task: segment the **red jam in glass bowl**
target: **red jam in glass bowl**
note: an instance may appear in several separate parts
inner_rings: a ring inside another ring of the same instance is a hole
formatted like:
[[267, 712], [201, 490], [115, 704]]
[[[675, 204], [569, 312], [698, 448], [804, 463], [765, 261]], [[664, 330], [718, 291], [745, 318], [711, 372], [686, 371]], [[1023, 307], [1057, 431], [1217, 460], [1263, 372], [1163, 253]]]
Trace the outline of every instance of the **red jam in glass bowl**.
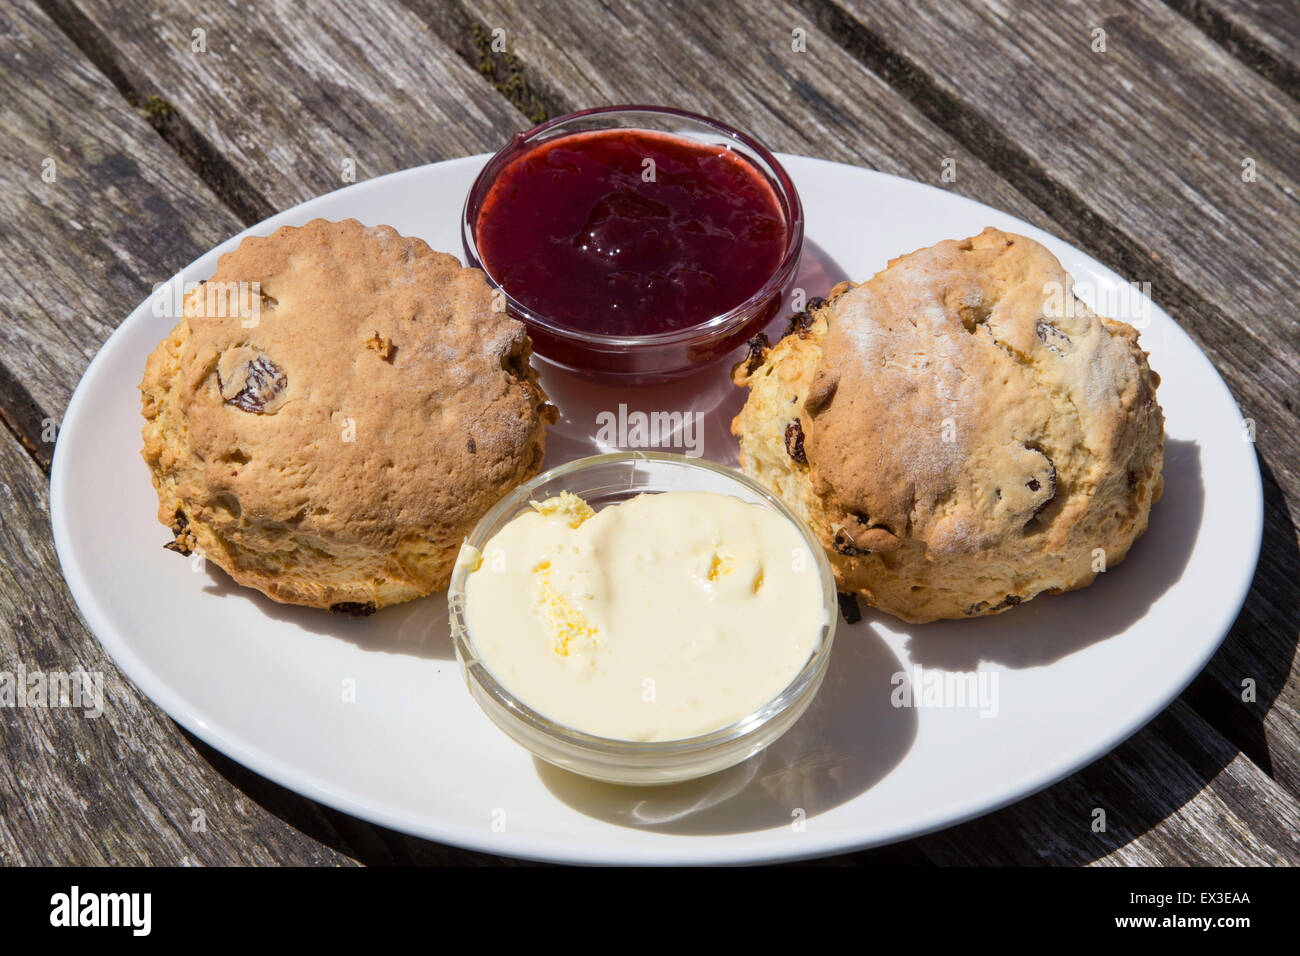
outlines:
[[774, 318], [797, 267], [802, 240], [802, 215], [793, 185], [775, 159], [756, 142], [705, 117], [652, 107], [613, 107], [573, 114], [519, 135], [488, 163], [467, 199], [464, 223], [466, 254], [505, 294], [507, 309], [527, 324], [537, 353], [562, 366], [606, 380], [626, 383], [663, 381], [685, 375], [727, 355]]

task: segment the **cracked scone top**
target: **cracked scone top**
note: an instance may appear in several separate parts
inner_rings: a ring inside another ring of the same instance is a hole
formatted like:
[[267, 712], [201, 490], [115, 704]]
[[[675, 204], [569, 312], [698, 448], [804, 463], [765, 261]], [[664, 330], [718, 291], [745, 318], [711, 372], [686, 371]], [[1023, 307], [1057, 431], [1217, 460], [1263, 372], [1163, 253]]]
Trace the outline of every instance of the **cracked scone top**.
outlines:
[[173, 531], [172, 550], [201, 552], [235, 579], [282, 602], [361, 613], [446, 588], [461, 539], [501, 495], [539, 471], [544, 449], [544, 426], [555, 418], [529, 364], [530, 344], [523, 325], [495, 310], [484, 274], [387, 227], [316, 219], [301, 228], [284, 227], [267, 237], [250, 237], [220, 259], [215, 276], [185, 297], [184, 316], [150, 356], [142, 384], [145, 457], [159, 495], [159, 519]]
[[1043, 593], [1086, 587], [1100, 570], [1118, 563], [1147, 525], [1149, 510], [1162, 491], [1163, 416], [1154, 394], [1160, 378], [1149, 368], [1132, 326], [1097, 316], [1071, 294], [1072, 280], [1048, 250], [1030, 239], [989, 228], [969, 240], [949, 240], [891, 261], [888, 268], [860, 286], [841, 285], [795, 318], [776, 346], [757, 345], [734, 379], [752, 390], [732, 429], [740, 438], [742, 467], [800, 511], [827, 546], [840, 587], [907, 621], [923, 621], [998, 613]]

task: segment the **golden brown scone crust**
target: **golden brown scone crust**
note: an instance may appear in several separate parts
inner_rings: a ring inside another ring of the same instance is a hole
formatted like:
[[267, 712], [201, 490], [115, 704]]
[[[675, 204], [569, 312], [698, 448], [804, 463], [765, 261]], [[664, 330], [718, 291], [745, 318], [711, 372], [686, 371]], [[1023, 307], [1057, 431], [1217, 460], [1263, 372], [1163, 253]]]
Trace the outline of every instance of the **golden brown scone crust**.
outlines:
[[[159, 519], [174, 532], [173, 550], [202, 552], [239, 582], [282, 602], [361, 613], [446, 588], [459, 544], [481, 515], [509, 490], [538, 472], [544, 452], [544, 426], [556, 418], [529, 364], [530, 344], [523, 325], [495, 310], [485, 275], [388, 227], [317, 219], [300, 228], [284, 227], [267, 237], [251, 237], [220, 258], [216, 275], [185, 298], [185, 316], [150, 356], [141, 387], [145, 423], [143, 452], [159, 497]], [[256, 284], [261, 313], [226, 314], [228, 301], [207, 292], [238, 282]]]
[[1096, 315], [1071, 294], [1072, 280], [1048, 250], [1032, 240], [990, 228], [972, 239], [946, 241], [899, 258], [862, 286], [841, 285], [792, 322], [791, 333], [736, 368], [734, 379], [752, 390], [732, 429], [740, 439], [742, 468], [778, 493], [808, 520], [827, 546], [841, 588], [904, 620], [916, 622], [1000, 613], [1039, 594], [1084, 587], [1101, 568], [1116, 565], [1146, 527], [1150, 507], [1162, 492], [1163, 415], [1154, 395], [1160, 378], [1149, 368], [1135, 328]]

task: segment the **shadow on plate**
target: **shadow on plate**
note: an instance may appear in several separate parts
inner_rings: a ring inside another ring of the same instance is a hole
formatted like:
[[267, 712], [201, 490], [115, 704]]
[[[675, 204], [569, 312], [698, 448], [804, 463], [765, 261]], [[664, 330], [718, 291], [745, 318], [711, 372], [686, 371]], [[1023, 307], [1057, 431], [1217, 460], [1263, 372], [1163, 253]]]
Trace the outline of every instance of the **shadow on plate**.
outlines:
[[1165, 446], [1165, 491], [1152, 510], [1147, 532], [1135, 542], [1125, 560], [1104, 573], [1087, 589], [1056, 595], [1044, 595], [1003, 614], [984, 618], [913, 625], [871, 611], [871, 616], [894, 631], [908, 635], [908, 651], [914, 664], [949, 670], [973, 670], [983, 661], [1018, 669], [1048, 665], [1086, 647], [1126, 631], [1145, 616], [1152, 604], [1179, 580], [1191, 556], [1203, 520], [1205, 500], [1200, 447], [1196, 442], [1168, 439]]
[[625, 787], [593, 781], [535, 760], [539, 777], [556, 797], [583, 814], [614, 824], [682, 835], [713, 835], [747, 832], [789, 825], [801, 815], [808, 819], [857, 797], [879, 781], [903, 759], [916, 737], [916, 710], [891, 706], [892, 676], [903, 667], [884, 641], [864, 624], [839, 629], [824, 685], [797, 725], [765, 751], [732, 768], [698, 780], [659, 787]]
[[[560, 412], [561, 420], [547, 431], [547, 451], [544, 465], [547, 469], [578, 458], [616, 451], [650, 448], [705, 458], [733, 467], [738, 463], [737, 442], [730, 432], [730, 423], [743, 405], [748, 392], [731, 382], [730, 371], [747, 353], [739, 347], [732, 355], [687, 378], [661, 385], [628, 387], [595, 383], [578, 373], [569, 372], [538, 357], [536, 361], [543, 387]], [[811, 297], [823, 294], [848, 275], [819, 245], [807, 240], [793, 288]], [[790, 300], [764, 331], [774, 342], [785, 328], [792, 310]]]
[[245, 600], [256, 605], [259, 612], [269, 619], [295, 625], [305, 631], [326, 635], [346, 641], [368, 651], [451, 661], [456, 659], [451, 639], [445, 593], [437, 593], [424, 598], [389, 607], [364, 617], [354, 617], [323, 610], [279, 603], [255, 590], [239, 585], [212, 561], [207, 561], [204, 568], [211, 581], [204, 586], [205, 593], [234, 600]]
[[[1083, 865], [1102, 859], [1158, 827], [1195, 799], [1242, 755], [1270, 776], [1275, 776], [1264, 721], [1289, 680], [1300, 633], [1300, 550], [1297, 546], [1297, 530], [1285, 496], [1265, 458], [1258, 457], [1264, 492], [1265, 516], [1260, 560], [1242, 609], [1218, 652], [1173, 708], [1161, 714], [1122, 745], [1063, 782], [990, 815], [917, 840], [927, 858], [948, 864]], [[1061, 837], [1098, 805], [1112, 808], [1110, 823], [1105, 832], [1088, 832], [1085, 839]], [[1253, 834], [1275, 833], [1268, 804], [1263, 802], [1244, 819]], [[1211, 861], [1190, 857], [1176, 840], [1163, 846], [1167, 861], [1200, 865]], [[1248, 704], [1241, 701], [1239, 680], [1247, 674], [1256, 681], [1257, 700]], [[1025, 820], [1036, 820], [1042, 832], [1027, 831]], [[1034, 838], [1051, 851], [1047, 857]]]

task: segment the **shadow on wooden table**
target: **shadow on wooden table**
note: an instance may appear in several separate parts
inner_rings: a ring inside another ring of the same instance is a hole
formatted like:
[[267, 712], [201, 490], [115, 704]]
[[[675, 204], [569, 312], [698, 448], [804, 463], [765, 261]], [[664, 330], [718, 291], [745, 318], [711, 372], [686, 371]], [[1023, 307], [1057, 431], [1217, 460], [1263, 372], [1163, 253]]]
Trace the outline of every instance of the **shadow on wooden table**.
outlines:
[[[1188, 701], [1269, 775], [1275, 773], [1263, 724], [1275, 698], [1285, 689], [1300, 637], [1300, 549], [1297, 545], [1297, 530], [1283, 491], [1262, 454], [1259, 461], [1265, 501], [1264, 530], [1259, 564], [1243, 608], [1210, 666], [1184, 694]], [[1241, 700], [1242, 680], [1253, 680], [1255, 700], [1248, 703]], [[1262, 671], [1256, 662], [1263, 658], [1270, 666]]]

